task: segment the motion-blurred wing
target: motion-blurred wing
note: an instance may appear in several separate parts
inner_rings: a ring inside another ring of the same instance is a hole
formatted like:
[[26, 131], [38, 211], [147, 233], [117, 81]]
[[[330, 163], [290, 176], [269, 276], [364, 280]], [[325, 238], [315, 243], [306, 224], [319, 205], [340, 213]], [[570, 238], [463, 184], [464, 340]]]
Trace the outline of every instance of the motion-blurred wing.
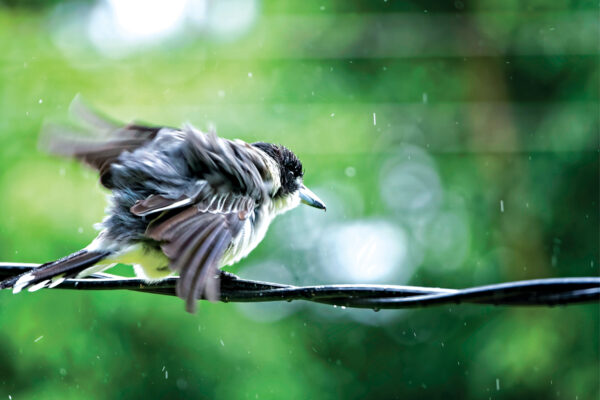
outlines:
[[[161, 128], [136, 125], [128, 125], [114, 132], [115, 138], [102, 141], [96, 141], [81, 139], [73, 136], [55, 135], [46, 139], [45, 148], [53, 154], [72, 157], [86, 164], [99, 171], [101, 184], [109, 189], [113, 188], [110, 181], [110, 166], [117, 161], [120, 155], [124, 152], [132, 152], [148, 143], [154, 139]], [[52, 129], [58, 131], [57, 127]]]
[[272, 179], [272, 171], [264, 154], [256, 148], [242, 141], [233, 141], [220, 138], [213, 133], [205, 134], [188, 125], [183, 128], [182, 132], [188, 145], [183, 148], [183, 155], [187, 164], [196, 176], [207, 181], [208, 185], [218, 193], [234, 193], [249, 197], [258, 201], [265, 196], [265, 192], [268, 188], [266, 184]]
[[[181, 147], [183, 157], [193, 176], [197, 177], [185, 195], [154, 194], [136, 203], [130, 210], [135, 215], [144, 217], [155, 216], [159, 218], [152, 221], [146, 234], [153, 239], [169, 243], [163, 247], [170, 258], [177, 261], [171, 264], [175, 271], [182, 271], [184, 267], [182, 261], [185, 257], [179, 253], [181, 245], [187, 243], [183, 240], [176, 240], [182, 229], [192, 225], [198, 230], [198, 224], [207, 224], [216, 218], [223, 221], [222, 217], [204, 216], [196, 215], [195, 210], [200, 214], [218, 214], [225, 217], [234, 236], [238, 231], [238, 221], [246, 219], [253, 211], [256, 204], [260, 204], [268, 189], [268, 180], [272, 178], [271, 173], [267, 165], [268, 161], [260, 151], [244, 142], [222, 139], [213, 134], [205, 134], [187, 125], [180, 134], [186, 145]], [[191, 294], [186, 291], [184, 296]], [[220, 260], [222, 253], [216, 260]]]
[[111, 188], [109, 176], [110, 167], [124, 151], [132, 152], [148, 143], [155, 138], [162, 127], [156, 127], [134, 124], [120, 125], [94, 111], [82, 102], [78, 95], [73, 101], [70, 107], [71, 114], [81, 128], [75, 128], [62, 125], [50, 124], [45, 124], [40, 140], [40, 147], [49, 152], [58, 155], [72, 157], [92, 167], [100, 172], [100, 181], [106, 188]]

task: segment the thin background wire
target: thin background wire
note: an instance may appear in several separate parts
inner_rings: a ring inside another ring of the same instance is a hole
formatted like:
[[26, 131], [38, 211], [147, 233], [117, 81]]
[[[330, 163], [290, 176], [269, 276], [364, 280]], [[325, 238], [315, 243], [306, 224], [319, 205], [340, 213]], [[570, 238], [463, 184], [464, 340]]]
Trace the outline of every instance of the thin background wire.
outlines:
[[[303, 300], [347, 307], [381, 309], [395, 309], [433, 306], [451, 303], [470, 303], [512, 306], [561, 305], [594, 302], [600, 302], [600, 277], [580, 277], [540, 279], [510, 282], [460, 289], [454, 289], [393, 285], [341, 284], [334, 285], [296, 286], [242, 279], [232, 274], [220, 270], [221, 302], [262, 302]], [[84, 279], [69, 279], [54, 289], [97, 290], [111, 290], [120, 289], [175, 296], [176, 277], [167, 279], [158, 283], [149, 284], [138, 278], [125, 278], [110, 274], [100, 273]], [[38, 264], [10, 263], [0, 263], [0, 280], [34, 269]]]

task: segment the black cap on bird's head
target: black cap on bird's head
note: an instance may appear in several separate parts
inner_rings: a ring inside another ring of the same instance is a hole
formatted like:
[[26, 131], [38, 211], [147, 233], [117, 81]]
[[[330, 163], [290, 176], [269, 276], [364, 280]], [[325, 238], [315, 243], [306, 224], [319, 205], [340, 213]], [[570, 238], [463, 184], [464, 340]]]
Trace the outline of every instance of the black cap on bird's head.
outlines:
[[267, 154], [276, 162], [279, 167], [280, 183], [280, 189], [275, 193], [274, 198], [283, 197], [298, 192], [300, 198], [302, 203], [309, 205], [313, 207], [325, 210], [326, 206], [318, 197], [303, 184], [303, 177], [304, 173], [301, 161], [298, 158], [292, 151], [282, 145], [278, 145], [262, 142], [259, 142], [251, 144]]

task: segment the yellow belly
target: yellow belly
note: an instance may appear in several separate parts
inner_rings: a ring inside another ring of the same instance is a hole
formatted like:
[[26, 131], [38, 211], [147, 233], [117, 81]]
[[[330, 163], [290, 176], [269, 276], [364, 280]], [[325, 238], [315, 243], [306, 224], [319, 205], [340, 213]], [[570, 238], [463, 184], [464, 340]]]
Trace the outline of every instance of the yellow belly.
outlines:
[[118, 263], [132, 265], [137, 277], [150, 281], [154, 281], [161, 280], [174, 274], [169, 267], [169, 260], [161, 251], [145, 247], [141, 245], [135, 245], [128, 250], [116, 256], [103, 260], [103, 263], [111, 264]]

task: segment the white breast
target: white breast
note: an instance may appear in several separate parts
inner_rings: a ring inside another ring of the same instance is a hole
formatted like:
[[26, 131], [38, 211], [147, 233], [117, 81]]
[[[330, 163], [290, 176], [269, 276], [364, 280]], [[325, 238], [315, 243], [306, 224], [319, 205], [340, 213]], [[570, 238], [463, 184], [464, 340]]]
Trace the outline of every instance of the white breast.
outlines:
[[245, 220], [243, 227], [239, 233], [225, 253], [221, 261], [221, 266], [228, 265], [232, 265], [248, 255], [263, 239], [274, 216], [268, 211], [268, 207], [263, 206], [260, 210], [257, 210]]
[[221, 260], [221, 266], [228, 265], [232, 265], [248, 255], [263, 239], [271, 222], [277, 215], [295, 207], [300, 203], [300, 199], [297, 193], [278, 200], [276, 202], [268, 201], [259, 208], [254, 211], [253, 215], [249, 216], [246, 220], [240, 233], [233, 241]]

